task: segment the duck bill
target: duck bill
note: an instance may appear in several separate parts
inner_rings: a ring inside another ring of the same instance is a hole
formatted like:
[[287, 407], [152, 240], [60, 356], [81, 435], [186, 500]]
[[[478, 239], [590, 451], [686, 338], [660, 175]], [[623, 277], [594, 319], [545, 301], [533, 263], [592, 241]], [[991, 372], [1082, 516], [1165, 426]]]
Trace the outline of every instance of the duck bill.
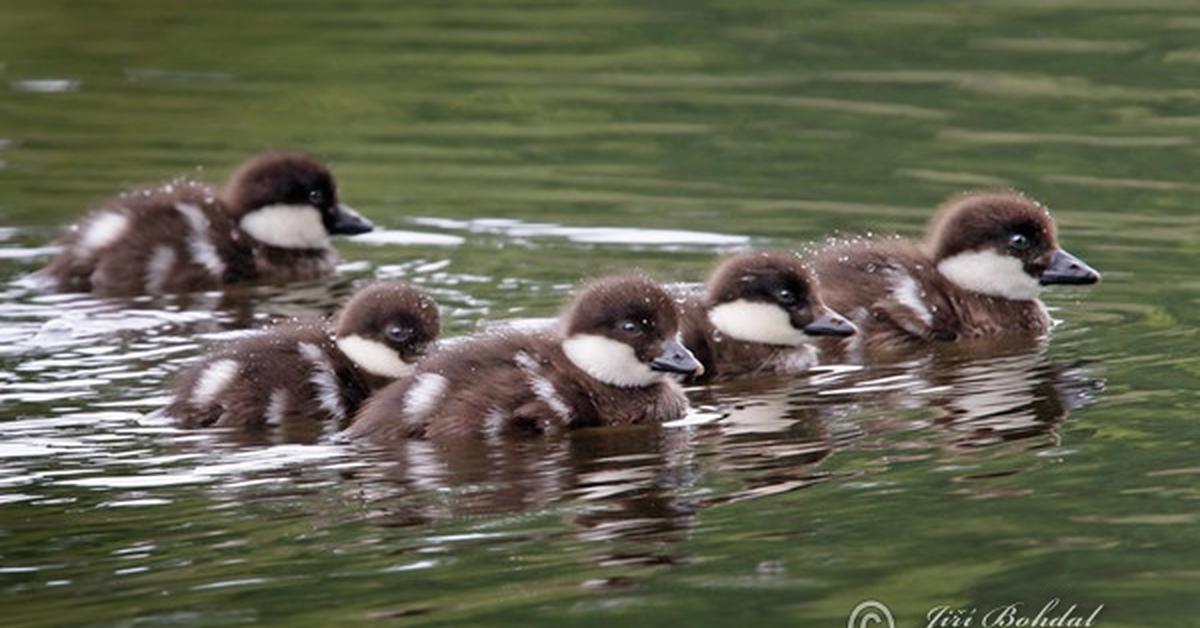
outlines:
[[811, 336], [822, 336], [845, 337], [857, 334], [857, 327], [844, 317], [830, 310], [823, 310], [812, 321], [802, 327], [804, 333]]
[[344, 204], [339, 204], [333, 208], [332, 217], [332, 222], [328, 230], [331, 235], [355, 235], [369, 232], [374, 229], [374, 225], [355, 210]]
[[699, 375], [703, 374], [704, 368], [691, 352], [678, 341], [670, 339], [663, 342], [659, 355], [653, 359], [650, 366], [652, 370], [662, 372]]
[[1044, 285], [1083, 285], [1099, 283], [1101, 277], [1099, 272], [1089, 266], [1081, 260], [1061, 249], [1054, 249], [1050, 255], [1049, 265], [1039, 278], [1039, 284]]

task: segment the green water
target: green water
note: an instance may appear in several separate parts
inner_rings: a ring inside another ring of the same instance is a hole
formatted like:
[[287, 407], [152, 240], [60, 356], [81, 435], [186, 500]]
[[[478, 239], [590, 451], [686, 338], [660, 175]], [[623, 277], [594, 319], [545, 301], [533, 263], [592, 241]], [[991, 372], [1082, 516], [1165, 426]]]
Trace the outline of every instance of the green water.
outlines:
[[[189, 173], [219, 182], [245, 156], [268, 147], [307, 149], [332, 163], [347, 201], [388, 229], [382, 243], [339, 242], [344, 266], [329, 282], [181, 299], [115, 301], [33, 294], [16, 284], [0, 288], [0, 601], [3, 625], [336, 625], [379, 622], [440, 625], [713, 625], [845, 626], [852, 607], [868, 598], [890, 605], [898, 626], [924, 626], [933, 607], [987, 610], [1016, 602], [1030, 616], [1052, 599], [1100, 611], [1097, 626], [1199, 626], [1200, 530], [1197, 303], [1200, 4], [1178, 0], [914, 2], [377, 2], [0, 1], [0, 278], [15, 279], [45, 262], [45, 244], [86, 207], [123, 188]], [[833, 231], [918, 234], [933, 205], [964, 188], [1010, 186], [1032, 193], [1054, 209], [1065, 246], [1105, 273], [1103, 285], [1047, 294], [1058, 325], [1048, 344], [974, 356], [945, 350], [902, 364], [690, 391], [696, 409], [685, 421], [657, 429], [598, 431], [477, 451], [439, 451], [419, 442], [391, 451], [352, 451], [293, 434], [260, 442], [178, 431], [142, 416], [161, 403], [164, 379], [227, 333], [293, 316], [325, 315], [360, 281], [399, 276], [426, 286], [441, 302], [450, 335], [471, 332], [482, 322], [548, 315], [581, 276], [640, 268], [666, 281], [700, 281], [716, 253], [748, 244], [798, 248]]]

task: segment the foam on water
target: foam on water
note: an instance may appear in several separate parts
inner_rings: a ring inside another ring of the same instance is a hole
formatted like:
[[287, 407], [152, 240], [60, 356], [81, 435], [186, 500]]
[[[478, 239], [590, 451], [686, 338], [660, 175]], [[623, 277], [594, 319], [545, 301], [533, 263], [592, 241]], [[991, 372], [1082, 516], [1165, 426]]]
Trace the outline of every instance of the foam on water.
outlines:
[[376, 246], [434, 246], [451, 247], [463, 245], [465, 238], [444, 234], [387, 229], [377, 229], [373, 231], [352, 237], [352, 242]]
[[719, 248], [744, 246], [750, 242], [750, 238], [745, 236], [683, 230], [610, 227], [574, 227], [551, 223], [531, 223], [513, 219], [497, 218], [481, 218], [468, 220], [422, 217], [413, 219], [414, 223], [450, 230], [457, 230], [483, 234], [500, 234], [512, 238], [561, 238], [575, 243], [621, 245], [640, 247], [678, 247]]

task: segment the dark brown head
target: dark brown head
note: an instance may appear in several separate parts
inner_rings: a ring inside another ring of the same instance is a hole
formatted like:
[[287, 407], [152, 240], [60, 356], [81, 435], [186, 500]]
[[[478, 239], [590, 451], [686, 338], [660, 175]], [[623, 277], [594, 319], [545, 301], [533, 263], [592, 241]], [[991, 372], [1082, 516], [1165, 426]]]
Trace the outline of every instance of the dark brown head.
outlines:
[[375, 283], [357, 292], [341, 309], [335, 317], [334, 326], [338, 348], [362, 369], [379, 376], [396, 378], [408, 375], [416, 362], [440, 333], [440, 317], [436, 303], [421, 291], [403, 282], [394, 281]]
[[751, 251], [726, 258], [719, 263], [707, 280], [705, 288], [705, 306], [710, 322], [722, 333], [740, 341], [786, 346], [798, 346], [807, 342], [810, 336], [848, 336], [857, 332], [855, 326], [839, 314], [826, 307], [819, 297], [816, 280], [795, 254], [779, 251]]
[[587, 285], [570, 301], [560, 318], [565, 337], [562, 345], [565, 354], [575, 365], [601, 382], [619, 387], [643, 387], [657, 383], [665, 373], [700, 374], [704, 368], [679, 340], [679, 316], [676, 303], [660, 286], [645, 277], [628, 275], [603, 278]]
[[272, 246], [293, 249], [317, 249], [327, 247], [330, 235], [350, 235], [368, 232], [373, 228], [372, 224], [348, 206], [339, 203], [335, 181], [328, 168], [312, 157], [297, 153], [274, 152], [259, 155], [241, 165], [231, 177], [222, 193], [225, 204], [244, 231], [257, 240]]
[[1042, 286], [1054, 284], [1094, 284], [1100, 280], [1099, 273], [1077, 258], [1060, 248], [1054, 222], [1046, 208], [1032, 199], [1013, 192], [985, 192], [967, 194], [952, 200], [942, 208], [931, 223], [927, 248], [942, 274], [964, 289], [1008, 299], [1025, 300], [1036, 298]]

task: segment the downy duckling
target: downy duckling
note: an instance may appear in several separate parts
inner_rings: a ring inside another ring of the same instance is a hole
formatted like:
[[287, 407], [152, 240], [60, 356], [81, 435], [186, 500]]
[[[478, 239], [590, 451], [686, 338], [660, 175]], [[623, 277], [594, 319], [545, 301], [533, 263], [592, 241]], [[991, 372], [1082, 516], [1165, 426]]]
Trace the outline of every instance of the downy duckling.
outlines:
[[816, 363], [817, 351], [812, 339], [821, 336], [845, 337], [855, 334], [856, 328], [842, 316], [825, 306], [820, 297], [816, 280], [795, 254], [776, 251], [751, 251], [724, 258], [709, 275], [702, 294], [688, 294], [681, 303], [684, 343], [704, 365], [704, 375], [699, 380], [723, 379], [743, 375], [776, 373], [793, 374], [806, 371]]
[[279, 282], [313, 279], [332, 274], [337, 258], [329, 236], [365, 233], [373, 228], [371, 223], [339, 200], [334, 178], [326, 166], [312, 157], [296, 153], [275, 152], [258, 155], [238, 168], [220, 193], [203, 183], [182, 179], [157, 188], [129, 191], [93, 210], [55, 243], [62, 248], [55, 258], [33, 276], [35, 283], [52, 290], [92, 292], [111, 296], [188, 292], [219, 289], [228, 284], [258, 280]]
[[950, 341], [1018, 333], [1040, 335], [1047, 332], [1052, 321], [1038, 297], [1045, 285], [1098, 283], [1101, 274], [1059, 246], [1055, 223], [1044, 205], [1017, 193], [985, 192], [967, 194], [953, 199], [934, 216], [924, 245], [901, 239], [885, 240], [874, 239], [837, 243], [817, 251], [808, 261], [821, 280], [821, 296], [827, 304], [848, 316], [861, 329], [861, 339], [866, 348], [898, 347], [915, 342]]
[[614, 276], [592, 282], [567, 304], [555, 328], [538, 331], [506, 331], [469, 338], [440, 350], [422, 362], [412, 377], [393, 383], [369, 399], [341, 439], [385, 440], [403, 437], [499, 436], [507, 432], [547, 432], [591, 426], [624, 425], [668, 421], [684, 415], [688, 400], [670, 374], [695, 374], [704, 368], [678, 340], [679, 317], [674, 301], [659, 285], [641, 276]]
[[340, 310], [331, 323], [286, 324], [228, 343], [178, 375], [173, 382], [174, 399], [165, 409], [165, 414], [186, 427], [228, 427], [261, 428], [298, 420], [324, 420], [337, 429], [355, 412], [371, 392], [412, 373], [416, 362], [440, 333], [440, 319], [436, 304], [420, 290], [402, 282], [380, 282], [358, 291]]

